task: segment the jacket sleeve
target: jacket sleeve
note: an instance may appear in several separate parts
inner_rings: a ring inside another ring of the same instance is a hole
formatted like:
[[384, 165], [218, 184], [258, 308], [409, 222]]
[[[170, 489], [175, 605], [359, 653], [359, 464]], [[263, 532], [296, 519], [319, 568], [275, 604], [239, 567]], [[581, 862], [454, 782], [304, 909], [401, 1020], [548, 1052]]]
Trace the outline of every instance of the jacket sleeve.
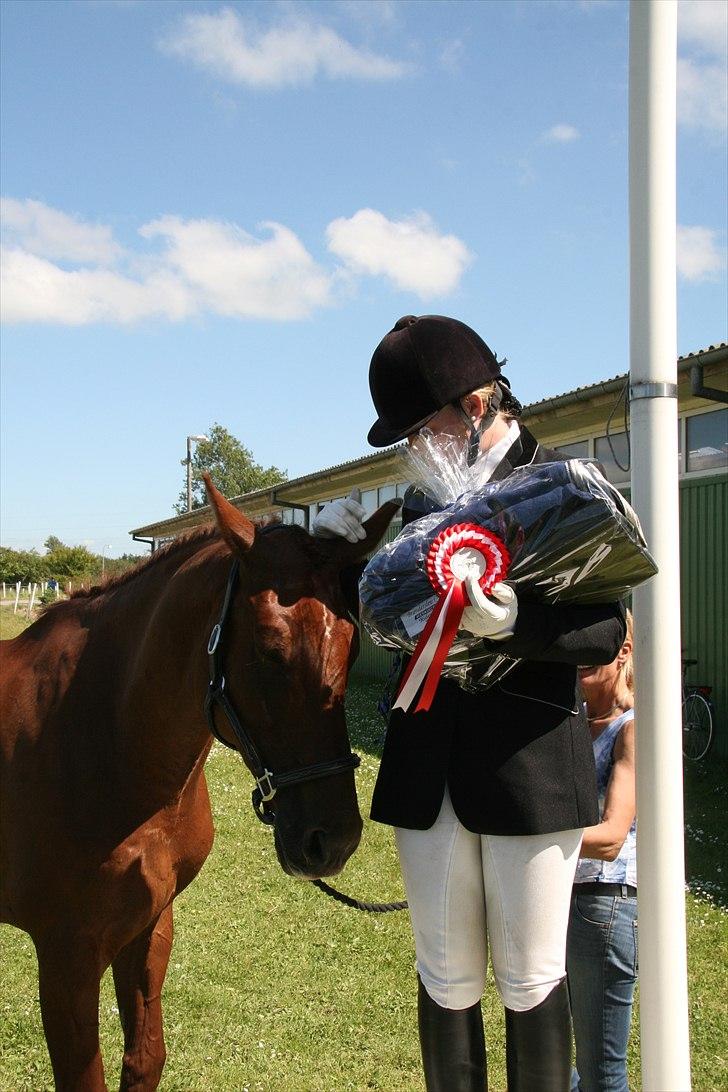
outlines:
[[561, 662], [577, 666], [589, 666], [610, 663], [617, 655], [626, 637], [625, 609], [622, 603], [585, 605], [565, 604], [545, 604], [520, 600], [514, 635], [506, 640], [484, 642], [490, 650], [525, 660]]

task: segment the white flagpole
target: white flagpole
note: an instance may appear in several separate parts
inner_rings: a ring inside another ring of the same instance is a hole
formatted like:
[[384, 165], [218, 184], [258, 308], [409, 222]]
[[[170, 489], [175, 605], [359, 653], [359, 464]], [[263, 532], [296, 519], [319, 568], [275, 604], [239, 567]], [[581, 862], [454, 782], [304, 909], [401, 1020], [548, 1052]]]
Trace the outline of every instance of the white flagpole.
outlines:
[[646, 1092], [688, 1092], [690, 1085], [683, 838], [680, 607], [677, 411], [676, 266], [676, 80], [677, 0], [630, 0], [629, 113], [630, 273], [630, 382], [632, 437], [632, 502], [642, 520], [647, 540], [659, 566], [659, 574], [634, 592], [636, 682], [639, 942], [642, 1086]]

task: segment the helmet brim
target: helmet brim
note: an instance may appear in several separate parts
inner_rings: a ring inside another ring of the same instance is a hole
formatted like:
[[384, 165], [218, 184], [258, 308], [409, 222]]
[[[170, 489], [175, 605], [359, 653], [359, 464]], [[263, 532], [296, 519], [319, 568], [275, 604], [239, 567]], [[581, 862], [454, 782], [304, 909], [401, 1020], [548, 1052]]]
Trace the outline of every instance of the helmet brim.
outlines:
[[400, 442], [421, 429], [438, 411], [436, 410], [417, 422], [404, 428], [397, 428], [388, 424], [380, 418], [370, 428], [367, 439], [371, 447], [385, 447]]

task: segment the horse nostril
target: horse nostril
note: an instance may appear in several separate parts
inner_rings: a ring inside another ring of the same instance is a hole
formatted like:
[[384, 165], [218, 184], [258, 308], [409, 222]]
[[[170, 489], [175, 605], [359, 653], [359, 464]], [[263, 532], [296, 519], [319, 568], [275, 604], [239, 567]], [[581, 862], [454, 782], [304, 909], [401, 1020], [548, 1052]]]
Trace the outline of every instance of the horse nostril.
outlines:
[[303, 848], [306, 859], [311, 864], [320, 864], [324, 862], [326, 857], [326, 835], [324, 830], [317, 829], [307, 833], [303, 840]]

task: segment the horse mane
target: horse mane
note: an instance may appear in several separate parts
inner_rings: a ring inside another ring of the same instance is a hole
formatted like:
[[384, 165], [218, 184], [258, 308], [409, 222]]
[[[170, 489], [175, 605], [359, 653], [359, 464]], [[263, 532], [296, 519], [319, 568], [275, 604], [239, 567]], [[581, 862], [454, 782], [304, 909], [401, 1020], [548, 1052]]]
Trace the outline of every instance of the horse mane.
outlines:
[[147, 570], [188, 546], [197, 543], [201, 544], [220, 536], [215, 524], [209, 523], [193, 529], [175, 538], [149, 555], [130, 568], [120, 573], [111, 575], [101, 583], [78, 589], [69, 595], [68, 600], [95, 598], [130, 582]]
[[[215, 523], [208, 523], [180, 535], [141, 560], [131, 568], [120, 573], [109, 576], [104, 582], [76, 590], [68, 597], [68, 601], [80, 599], [94, 599], [134, 580], [141, 574], [179, 552], [191, 546], [199, 546], [222, 537]], [[253, 522], [260, 531], [279, 530], [296, 539], [307, 551], [315, 561], [324, 560], [318, 543], [305, 529], [297, 525], [287, 525], [282, 523], [279, 517], [267, 516]], [[57, 604], [51, 604], [53, 609]]]

